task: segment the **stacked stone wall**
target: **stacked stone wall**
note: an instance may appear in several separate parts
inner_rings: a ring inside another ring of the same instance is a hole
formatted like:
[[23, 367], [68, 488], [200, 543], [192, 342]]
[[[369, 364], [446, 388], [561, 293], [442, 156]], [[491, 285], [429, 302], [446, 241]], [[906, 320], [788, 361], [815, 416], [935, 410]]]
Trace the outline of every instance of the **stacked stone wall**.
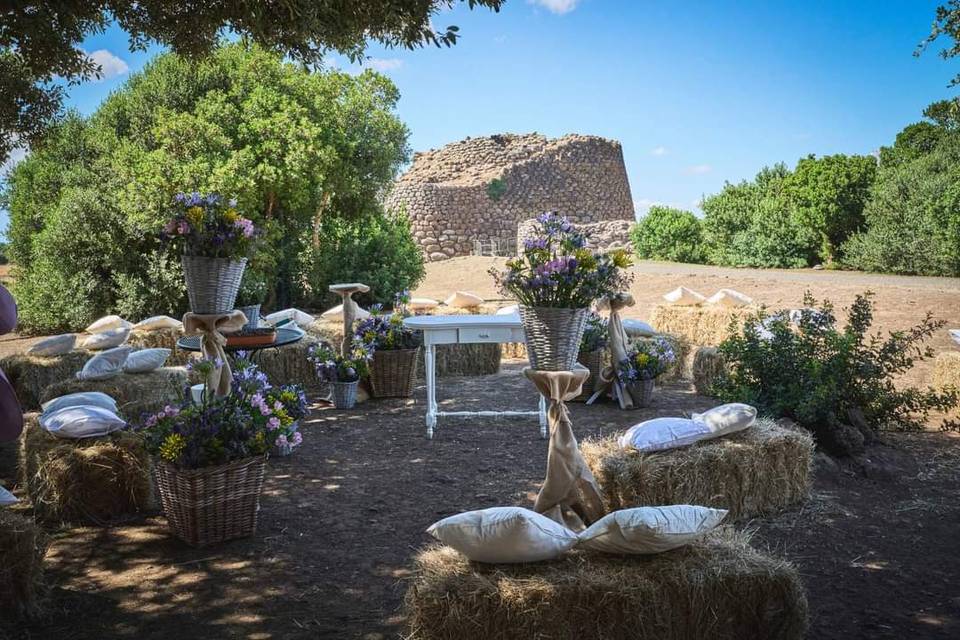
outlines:
[[[593, 223], [576, 225], [588, 235], [587, 247], [591, 249], [601, 251], [610, 251], [616, 249], [624, 249], [631, 250], [630, 230], [634, 223], [632, 220], [610, 220]], [[518, 252], [522, 250], [525, 240], [536, 237], [538, 224], [535, 218], [521, 222], [518, 226], [516, 244]]]

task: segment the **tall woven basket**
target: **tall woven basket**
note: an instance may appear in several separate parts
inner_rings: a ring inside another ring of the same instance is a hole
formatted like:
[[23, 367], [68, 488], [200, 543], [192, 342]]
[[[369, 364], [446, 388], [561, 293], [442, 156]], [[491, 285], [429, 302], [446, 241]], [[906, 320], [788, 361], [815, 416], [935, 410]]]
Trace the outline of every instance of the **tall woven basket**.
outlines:
[[553, 371], [565, 371], [572, 370], [576, 361], [589, 310], [585, 308], [576, 309], [520, 306], [520, 314], [526, 340], [527, 354], [532, 368], [536, 370]]
[[414, 349], [394, 350], [376, 350], [371, 364], [369, 377], [373, 396], [378, 398], [393, 397], [412, 397], [416, 378], [418, 356], [420, 351], [419, 347]]
[[183, 255], [182, 264], [191, 311], [200, 314], [214, 314], [227, 313], [233, 310], [241, 280], [247, 261], [246, 257], [237, 260]]
[[580, 351], [578, 355], [577, 362], [585, 367], [589, 370], [590, 374], [584, 383], [581, 394], [572, 400], [578, 402], [586, 402], [594, 392], [600, 376], [603, 365], [605, 350], [601, 349], [588, 352]]
[[191, 470], [181, 470], [163, 461], [154, 461], [153, 476], [160, 494], [162, 506], [172, 533], [190, 545], [202, 546], [251, 535], [256, 532], [260, 496], [265, 472], [266, 456], [257, 456], [213, 467]]

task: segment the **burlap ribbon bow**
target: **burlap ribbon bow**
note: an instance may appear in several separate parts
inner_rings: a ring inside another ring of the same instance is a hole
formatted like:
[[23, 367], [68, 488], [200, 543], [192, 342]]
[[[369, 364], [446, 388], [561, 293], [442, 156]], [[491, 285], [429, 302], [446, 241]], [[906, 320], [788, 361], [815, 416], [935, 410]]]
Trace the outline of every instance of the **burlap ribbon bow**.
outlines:
[[620, 293], [604, 299], [602, 306], [609, 309], [608, 332], [609, 336], [608, 343], [611, 359], [611, 364], [603, 369], [600, 375], [600, 383], [597, 388], [608, 389], [612, 387], [622, 409], [632, 408], [633, 404], [632, 398], [621, 385], [617, 376], [617, 370], [619, 363], [627, 357], [628, 340], [620, 315], [620, 310], [628, 306], [632, 306], [636, 303], [630, 293]]
[[238, 331], [249, 321], [241, 311], [235, 310], [225, 314], [196, 314], [189, 311], [182, 319], [185, 335], [201, 335], [201, 351], [204, 358], [217, 361], [221, 366], [215, 368], [210, 373], [206, 382], [206, 388], [213, 391], [216, 396], [221, 397], [229, 395], [231, 388], [232, 374], [224, 349], [227, 341], [222, 332]]
[[524, 374], [549, 402], [547, 417], [550, 430], [546, 476], [542, 487], [535, 501], [534, 510], [576, 531], [600, 518], [604, 514], [600, 491], [580, 452], [572, 427], [572, 423], [565, 402], [578, 397], [590, 371], [578, 364], [573, 371], [539, 371], [525, 367]]

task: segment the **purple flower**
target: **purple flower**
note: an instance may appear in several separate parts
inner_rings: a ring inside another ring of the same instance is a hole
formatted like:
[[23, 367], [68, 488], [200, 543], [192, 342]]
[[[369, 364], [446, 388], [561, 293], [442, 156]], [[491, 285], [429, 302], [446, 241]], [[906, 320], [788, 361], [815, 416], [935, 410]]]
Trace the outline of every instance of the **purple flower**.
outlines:
[[268, 420], [267, 425], [267, 429], [272, 431], [277, 429], [281, 426], [280, 421], [277, 417], [273, 417]]

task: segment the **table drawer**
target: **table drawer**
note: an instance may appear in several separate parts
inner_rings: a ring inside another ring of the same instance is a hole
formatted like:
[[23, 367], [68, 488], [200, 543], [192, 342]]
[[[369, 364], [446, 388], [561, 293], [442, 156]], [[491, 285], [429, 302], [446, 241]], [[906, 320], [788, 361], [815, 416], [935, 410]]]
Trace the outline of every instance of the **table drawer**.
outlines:
[[500, 343], [511, 341], [512, 332], [510, 328], [500, 327], [468, 327], [459, 329], [459, 343]]

